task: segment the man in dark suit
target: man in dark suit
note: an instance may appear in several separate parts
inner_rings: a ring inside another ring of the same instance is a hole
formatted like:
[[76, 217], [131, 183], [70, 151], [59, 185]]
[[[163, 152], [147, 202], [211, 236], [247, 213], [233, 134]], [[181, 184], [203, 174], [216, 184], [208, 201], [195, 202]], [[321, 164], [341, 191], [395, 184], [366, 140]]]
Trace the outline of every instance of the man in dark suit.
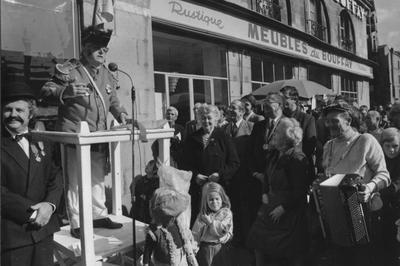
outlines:
[[281, 89], [281, 91], [285, 98], [285, 105], [284, 112], [285, 116], [289, 117], [294, 118], [299, 122], [301, 127], [303, 131], [302, 150], [306, 156], [309, 162], [310, 170], [310, 181], [314, 179], [315, 172], [314, 165], [314, 161], [313, 157], [315, 152], [317, 139], [316, 134], [316, 126], [314, 117], [312, 115], [302, 112], [299, 107], [299, 96], [298, 92], [296, 88], [291, 86], [286, 86]]
[[240, 100], [233, 100], [228, 109], [229, 122], [225, 127], [225, 133], [231, 137], [236, 148], [240, 162], [240, 167], [233, 177], [227, 192], [231, 200], [234, 225], [234, 245], [243, 245], [251, 225], [254, 220], [257, 210], [254, 206], [256, 205], [253, 199], [253, 193], [249, 193], [254, 186], [256, 186], [254, 178], [249, 176], [249, 169], [247, 164], [248, 160], [247, 159], [250, 137], [254, 123], [244, 120], [245, 108], [245, 103]]
[[35, 103], [33, 91], [25, 83], [11, 82], [2, 88], [2, 128], [1, 151], [1, 244], [2, 252], [1, 265], [14, 266], [35, 265], [40, 266], [53, 265], [53, 233], [59, 230], [59, 226], [56, 215], [54, 213], [63, 192], [60, 172], [52, 160], [52, 151], [47, 143], [34, 141], [30, 139], [28, 125], [34, 114]]
[[263, 103], [263, 108], [265, 120], [260, 121], [255, 123], [252, 132], [250, 139], [249, 163], [250, 171], [251, 175], [259, 180], [264, 180], [265, 175], [264, 174], [266, 165], [267, 153], [271, 148], [269, 144], [271, 140], [277, 126], [280, 120], [283, 116], [283, 110], [285, 103], [285, 99], [281, 94], [277, 93], [269, 93]]

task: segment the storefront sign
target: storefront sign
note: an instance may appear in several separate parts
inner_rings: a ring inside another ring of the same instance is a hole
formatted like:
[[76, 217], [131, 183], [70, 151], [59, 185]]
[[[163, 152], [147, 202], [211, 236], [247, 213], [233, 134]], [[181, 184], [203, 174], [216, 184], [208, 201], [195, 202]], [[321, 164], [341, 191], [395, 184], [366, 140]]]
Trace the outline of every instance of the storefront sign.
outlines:
[[198, 21], [207, 25], [207, 26], [211, 25], [209, 24], [217, 26], [220, 30], [224, 28], [222, 20], [217, 18], [217, 17], [210, 16], [202, 10], [196, 9], [189, 9], [183, 6], [180, 2], [176, 1], [170, 1], [169, 3], [171, 6], [171, 13], [180, 16], [184, 16]]
[[340, 4], [340, 5], [346, 9], [351, 13], [361, 20], [363, 20], [367, 12], [366, 11], [364, 8], [357, 4], [355, 0], [334, 0], [335, 2]]
[[319, 48], [311, 46], [307, 42], [284, 33], [262, 26], [210, 9], [179, 0], [151, 0], [151, 9], [152, 17], [171, 22], [175, 24], [191, 28], [195, 30], [213, 34], [220, 37], [248, 44], [269, 50], [275, 51], [306, 60], [322, 65], [342, 70], [366, 77], [373, 78], [372, 68], [366, 65], [355, 62], [345, 57], [340, 56]]

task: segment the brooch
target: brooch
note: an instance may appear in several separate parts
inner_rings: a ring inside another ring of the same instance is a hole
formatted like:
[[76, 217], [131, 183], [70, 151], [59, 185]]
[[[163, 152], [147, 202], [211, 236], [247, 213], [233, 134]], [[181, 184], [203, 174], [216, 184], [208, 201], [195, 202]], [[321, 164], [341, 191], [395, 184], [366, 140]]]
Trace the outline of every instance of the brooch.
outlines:
[[112, 88], [109, 84], [107, 84], [105, 89], [107, 94], [111, 94]]

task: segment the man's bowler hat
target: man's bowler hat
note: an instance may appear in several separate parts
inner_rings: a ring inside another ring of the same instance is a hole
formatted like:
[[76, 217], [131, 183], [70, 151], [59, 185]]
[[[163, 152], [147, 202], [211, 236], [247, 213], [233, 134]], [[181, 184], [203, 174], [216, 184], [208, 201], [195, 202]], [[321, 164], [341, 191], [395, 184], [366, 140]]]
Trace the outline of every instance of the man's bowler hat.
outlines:
[[36, 96], [33, 90], [29, 85], [24, 82], [18, 81], [13, 81], [9, 82], [5, 82], [5, 83], [1, 89], [1, 93], [2, 101], [3, 103], [22, 99], [36, 99]]

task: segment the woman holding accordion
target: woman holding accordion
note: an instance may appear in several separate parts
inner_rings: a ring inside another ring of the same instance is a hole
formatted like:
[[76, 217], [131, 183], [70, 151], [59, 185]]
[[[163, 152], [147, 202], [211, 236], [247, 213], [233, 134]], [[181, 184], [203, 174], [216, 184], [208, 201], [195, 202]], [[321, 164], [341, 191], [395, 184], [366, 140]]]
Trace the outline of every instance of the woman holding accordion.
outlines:
[[[354, 109], [344, 101], [340, 101], [325, 108], [324, 113], [326, 120], [326, 124], [333, 139], [327, 142], [324, 147], [322, 164], [327, 177], [337, 174], [358, 174], [361, 178], [362, 188], [357, 193], [360, 202], [370, 202], [375, 193], [390, 185], [390, 178], [386, 166], [384, 155], [381, 147], [377, 140], [371, 134], [360, 134], [357, 127], [359, 117]], [[334, 246], [337, 253], [333, 258], [338, 260], [336, 265], [361, 265], [365, 266], [374, 265], [383, 265], [377, 253], [378, 249], [372, 237], [372, 242], [367, 244], [350, 248], [346, 247]], [[373, 234], [376, 230], [370, 227], [375, 223], [369, 223], [369, 232]], [[373, 212], [367, 211], [367, 216], [374, 217]]]

